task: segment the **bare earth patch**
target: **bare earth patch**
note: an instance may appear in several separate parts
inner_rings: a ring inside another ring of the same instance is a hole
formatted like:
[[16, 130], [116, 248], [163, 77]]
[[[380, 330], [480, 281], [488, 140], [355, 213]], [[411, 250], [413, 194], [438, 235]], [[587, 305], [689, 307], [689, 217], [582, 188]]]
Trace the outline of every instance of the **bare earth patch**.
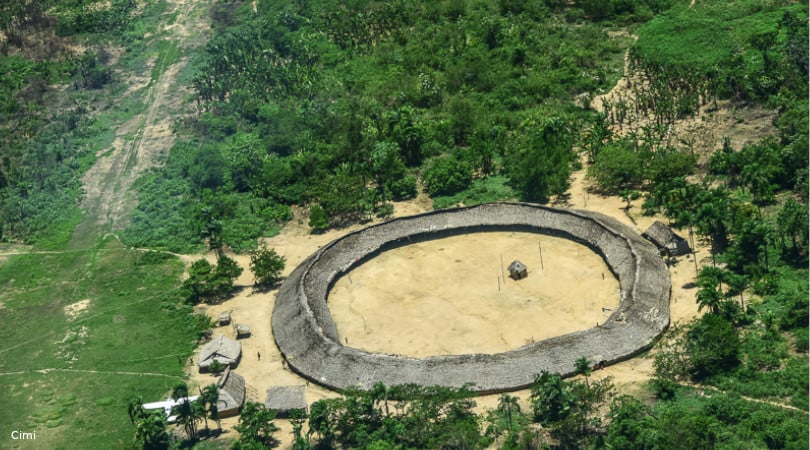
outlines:
[[77, 316], [87, 309], [91, 303], [90, 299], [85, 299], [78, 302], [68, 305], [63, 308], [65, 314], [68, 320], [75, 320]]
[[[368, 351], [420, 357], [455, 354], [504, 352], [547, 338], [594, 327], [597, 322], [603, 322], [618, 304], [620, 287], [602, 259], [587, 248], [568, 240], [530, 233], [497, 232], [470, 234], [410, 245], [386, 252], [355, 269], [336, 283], [329, 296], [329, 306], [342, 340], [353, 347]], [[506, 268], [516, 258], [529, 267], [529, 277], [518, 281], [512, 280]], [[538, 246], [542, 246], [542, 265]]]

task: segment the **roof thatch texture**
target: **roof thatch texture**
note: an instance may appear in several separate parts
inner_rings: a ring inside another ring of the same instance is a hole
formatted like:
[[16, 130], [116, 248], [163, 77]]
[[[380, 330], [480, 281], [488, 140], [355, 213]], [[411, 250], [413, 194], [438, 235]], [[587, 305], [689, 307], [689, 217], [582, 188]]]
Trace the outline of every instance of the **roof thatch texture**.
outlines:
[[219, 390], [219, 395], [217, 403], [218, 412], [221, 418], [228, 417], [238, 414], [241, 408], [244, 404], [246, 388], [244, 378], [240, 375], [228, 369], [220, 377], [217, 382]]
[[237, 362], [241, 354], [241, 344], [235, 340], [227, 338], [223, 336], [217, 336], [204, 346], [200, 351], [198, 360], [198, 364], [201, 369], [209, 367], [214, 361], [218, 361], [221, 365], [229, 366]]
[[290, 387], [286, 386], [284, 387], [272, 387], [267, 389], [266, 399], [264, 404], [266, 409], [276, 411], [277, 417], [282, 418], [289, 417], [291, 410], [301, 410], [306, 411], [307, 407], [307, 403], [304, 394], [304, 386], [294, 386]]
[[[632, 229], [609, 217], [594, 212], [557, 209], [522, 203], [495, 203], [432, 212], [392, 220], [348, 234], [321, 248], [298, 266], [285, 281], [277, 294], [272, 319], [274, 337], [290, 368], [309, 380], [333, 389], [358, 387], [369, 389], [378, 381], [390, 386], [411, 383], [427, 386], [459, 387], [473, 382], [471, 389], [481, 392], [499, 392], [524, 388], [532, 384], [534, 376], [544, 370], [568, 376], [574, 375], [576, 359], [583, 356], [592, 361], [605, 361], [609, 364], [626, 359], [648, 348], [669, 323], [670, 280], [668, 271], [655, 248]], [[337, 279], [384, 251], [413, 243], [456, 235], [492, 231], [521, 231], [564, 237], [581, 243], [601, 255], [620, 283], [620, 303], [608, 320], [597, 327], [536, 342], [511, 351], [495, 354], [470, 354], [417, 358], [368, 352], [342, 345], [326, 301], [329, 289]]]
[[527, 274], [527, 267], [523, 263], [518, 260], [514, 260], [508, 267], [510, 273], [510, 277], [517, 279], [525, 277]]
[[687, 242], [681, 237], [676, 234], [670, 227], [659, 221], [655, 221], [642, 235], [655, 244], [660, 249], [667, 251], [669, 255], [673, 256], [688, 253], [690, 249]]
[[674, 235], [673, 231], [668, 226], [661, 222], [656, 220], [643, 234], [646, 237], [659, 247], [664, 247], [673, 239]]

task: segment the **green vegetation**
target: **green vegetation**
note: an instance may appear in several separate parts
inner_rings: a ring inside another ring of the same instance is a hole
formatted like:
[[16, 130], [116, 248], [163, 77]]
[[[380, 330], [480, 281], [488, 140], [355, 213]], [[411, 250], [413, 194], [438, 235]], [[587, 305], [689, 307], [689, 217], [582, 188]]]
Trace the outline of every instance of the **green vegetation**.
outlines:
[[223, 255], [219, 255], [216, 266], [211, 265], [207, 260], [201, 259], [192, 263], [189, 269], [189, 277], [183, 283], [183, 295], [190, 303], [195, 304], [202, 302], [209, 303], [216, 303], [221, 301], [233, 291], [233, 282], [244, 270], [232, 259]]
[[[127, 94], [124, 80], [116, 78], [110, 68], [114, 58], [110, 49], [123, 49], [119, 64], [133, 72], [143, 71], [152, 55], [157, 56], [159, 61], [154, 70], [165, 70], [167, 64], [177, 59], [177, 48], [162, 39], [162, 33], [148, 41], [144, 36], [147, 32], [155, 34], [158, 21], [167, 4], [159, 0], [145, 1], [140, 9], [131, 0], [114, 0], [107, 9], [92, 0], [45, 0], [33, 2], [5, 2], [0, 8], [0, 28], [8, 39], [0, 44], [0, 189], [0, 241], [22, 242], [52, 249], [60, 248], [68, 239], [80, 218], [76, 205], [80, 195], [81, 177], [92, 164], [98, 152], [111, 146], [117, 127], [142, 109], [142, 91]], [[83, 53], [75, 54], [73, 47], [87, 47]], [[51, 37], [46, 33], [56, 30], [58, 37]]]
[[[390, 201], [415, 197], [418, 179], [438, 205], [520, 198], [542, 201], [565, 190], [575, 157], [572, 149], [584, 121], [593, 113], [574, 103], [574, 97], [608, 88], [618, 77], [626, 40], [608, 38], [602, 26], [569, 18], [559, 4], [536, 2], [526, 5], [472, 1], [440, 2], [280, 2], [257, 2], [258, 15], [247, 3], [217, 6], [211, 14], [218, 32], [196, 64], [200, 68], [193, 82], [198, 95], [200, 116], [181, 125], [189, 140], [176, 145], [165, 168], [140, 180], [141, 203], [124, 240], [129, 243], [184, 252], [198, 247], [205, 225], [200, 212], [207, 209], [222, 226], [222, 242], [237, 251], [250, 250], [258, 236], [273, 234], [290, 215], [288, 205], [309, 203], [312, 231], [391, 214]], [[539, 164], [526, 164], [524, 158], [531, 158]]]
[[[14, 429], [48, 430], [37, 434], [38, 446], [72, 448], [85, 447], [92, 441], [95, 448], [108, 448], [120, 445], [130, 426], [124, 411], [130, 397], [137, 395], [150, 401], [160, 399], [183, 375], [183, 367], [202, 331], [209, 326], [207, 317], [192, 315], [191, 307], [184, 304], [178, 289], [182, 265], [173, 257], [158, 253], [132, 251], [121, 248], [114, 240], [109, 239], [88, 250], [15, 256], [0, 264], [0, 318], [9, 325], [0, 329], [0, 342], [5, 343], [0, 360], [1, 390], [10, 403], [0, 413], [0, 419]], [[85, 299], [84, 309], [71, 310], [69, 305], [81, 305]]]
[[240, 434], [239, 439], [235, 441], [231, 448], [234, 450], [248, 450], [266, 448], [270, 448], [279, 442], [274, 438], [274, 434], [280, 430], [273, 422], [275, 416], [274, 412], [266, 410], [262, 404], [253, 402], [247, 402], [242, 409], [240, 416], [239, 423], [235, 428]]
[[255, 278], [255, 285], [262, 287], [270, 287], [281, 281], [281, 273], [285, 266], [285, 258], [277, 254], [273, 248], [269, 250], [265, 247], [260, 248], [251, 252], [250, 269]]
[[[521, 411], [521, 398], [506, 394], [501, 395], [497, 407], [479, 415], [472, 411], [475, 404], [470, 392], [464, 389], [429, 388], [409, 385], [388, 387], [378, 384], [368, 391], [351, 390], [338, 398], [315, 401], [310, 407], [308, 416], [294, 417], [294, 448], [300, 450], [318, 448], [454, 448], [483, 449], [493, 445], [505, 449], [576, 448], [804, 448], [808, 442], [805, 414], [762, 403], [751, 402], [734, 395], [710, 391], [702, 394], [693, 388], [677, 387], [670, 398], [651, 405], [634, 397], [618, 395], [610, 377], [592, 383], [588, 379], [588, 362], [581, 358], [582, 373], [586, 380], [564, 381], [558, 374], [540, 373], [531, 389], [530, 411]], [[255, 404], [244, 421], [258, 426], [271, 426], [266, 434], [270, 439], [275, 429], [271, 415]], [[233, 448], [253, 448], [243, 435]], [[306, 422], [309, 432], [301, 432]]]
[[[204, 330], [211, 326], [207, 317], [194, 314], [178, 289], [183, 267], [173, 255], [126, 249], [111, 237], [98, 238], [106, 230], [76, 228], [85, 218], [78, 208], [82, 176], [94, 162], [97, 154], [110, 148], [119, 126], [143, 110], [145, 89], [130, 91], [122, 73], [142, 74], [150, 57], [165, 55], [161, 72], [178, 52], [160, 43], [164, 36], [157, 27], [166, 3], [158, 0], [100, 2], [80, 0], [9, 1], [0, 5], [0, 29], [5, 39], [0, 43], [0, 239], [16, 256], [3, 256], [0, 265], [0, 320], [7, 324], [0, 333], [4, 353], [0, 359], [0, 395], [11, 403], [0, 412], [0, 419], [9, 428], [37, 431], [37, 446], [48, 448], [110, 448], [131, 446], [132, 432], [124, 414], [129, 398], [136, 395], [151, 401], [163, 398], [184, 375], [182, 369]], [[144, 416], [132, 411], [132, 420], [140, 419], [135, 444], [160, 446], [168, 443], [161, 416]], [[30, 247], [17, 247], [17, 243], [34, 244]]]

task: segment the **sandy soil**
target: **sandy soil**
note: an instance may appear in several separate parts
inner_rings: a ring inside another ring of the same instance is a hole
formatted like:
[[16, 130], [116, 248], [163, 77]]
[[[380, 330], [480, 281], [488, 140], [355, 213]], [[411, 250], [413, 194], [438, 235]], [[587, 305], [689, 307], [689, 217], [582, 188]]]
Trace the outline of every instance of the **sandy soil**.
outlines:
[[[598, 322], [604, 322], [619, 302], [619, 285], [601, 258], [587, 248], [568, 240], [528, 233], [478, 233], [416, 244], [386, 252], [354, 270], [335, 284], [328, 301], [342, 341], [349, 345], [369, 351], [399, 354], [416, 357], [469, 353], [495, 353], [511, 350], [538, 340], [593, 327]], [[509, 278], [508, 265], [516, 258], [531, 268], [528, 277], [518, 281]]]

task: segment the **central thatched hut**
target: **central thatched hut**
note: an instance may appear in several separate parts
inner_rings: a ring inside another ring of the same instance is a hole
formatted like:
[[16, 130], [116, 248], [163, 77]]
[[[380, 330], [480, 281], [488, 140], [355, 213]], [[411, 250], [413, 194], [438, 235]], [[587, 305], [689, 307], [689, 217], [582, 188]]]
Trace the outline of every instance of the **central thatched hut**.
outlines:
[[528, 272], [527, 267], [521, 262], [519, 260], [515, 260], [509, 265], [508, 269], [510, 274], [510, 278], [515, 280], [519, 280], [528, 277]]

